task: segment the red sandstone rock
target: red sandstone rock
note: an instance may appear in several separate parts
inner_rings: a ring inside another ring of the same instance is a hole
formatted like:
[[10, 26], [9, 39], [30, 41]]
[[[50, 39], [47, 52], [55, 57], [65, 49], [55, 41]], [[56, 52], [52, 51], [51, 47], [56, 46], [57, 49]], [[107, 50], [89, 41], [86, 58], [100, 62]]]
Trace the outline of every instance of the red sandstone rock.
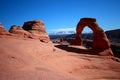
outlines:
[[[114, 57], [110, 56], [112, 57], [104, 56], [92, 55], [85, 54], [85, 51], [84, 51], [79, 54], [78, 54], [75, 52], [69, 52], [72, 51], [76, 51], [76, 48], [83, 49], [84, 49], [84, 47], [78, 46], [73, 46], [69, 45], [67, 48], [67, 50], [71, 50], [70, 51], [66, 51], [62, 49], [53, 46], [59, 46], [59, 44], [55, 44], [47, 43], [49, 44], [42, 43], [37, 40], [30, 40], [10, 39], [4, 39], [0, 38], [0, 80], [120, 80], [120, 63], [112, 60], [112, 58], [114, 59]], [[61, 45], [63, 46], [62, 48], [66, 49], [66, 47], [63, 47], [66, 45]]]
[[35, 21], [31, 21], [25, 22], [22, 28], [27, 31], [31, 33], [32, 34], [32, 38], [35, 39], [40, 39], [40, 41], [45, 42], [49, 42], [50, 40], [50, 39], [47, 33], [46, 32], [45, 27], [43, 22], [38, 20], [33, 20]]
[[49, 37], [47, 33], [46, 32], [45, 27], [43, 22], [38, 20], [33, 20], [35, 21], [29, 21], [24, 23], [23, 27], [17, 26], [15, 25], [11, 26], [10, 30], [9, 31], [9, 32], [5, 30], [2, 26], [2, 24], [0, 24], [0, 37], [8, 38], [12, 38], [25, 39], [30, 39], [28, 38], [34, 39], [38, 39], [42, 42], [47, 42], [45, 43], [51, 42]]
[[113, 54], [110, 48], [110, 43], [103, 29], [102, 30], [96, 22], [96, 19], [94, 18], [82, 18], [77, 25], [76, 32], [76, 37], [74, 41], [74, 44], [78, 45], [82, 45], [82, 38], [81, 40], [80, 35], [85, 26], [88, 26], [93, 32], [93, 41], [92, 48], [95, 50], [100, 50], [101, 52], [101, 50], [105, 51], [103, 50], [108, 49], [108, 50], [109, 55], [113, 55]]
[[32, 35], [27, 31], [25, 31], [22, 27], [18, 26], [18, 27], [15, 25], [11, 26], [11, 27], [9, 31], [10, 33], [17, 34], [17, 36], [25, 38], [28, 38]]
[[6, 30], [5, 29], [0, 22], [0, 35], [8, 34], [10, 33]]

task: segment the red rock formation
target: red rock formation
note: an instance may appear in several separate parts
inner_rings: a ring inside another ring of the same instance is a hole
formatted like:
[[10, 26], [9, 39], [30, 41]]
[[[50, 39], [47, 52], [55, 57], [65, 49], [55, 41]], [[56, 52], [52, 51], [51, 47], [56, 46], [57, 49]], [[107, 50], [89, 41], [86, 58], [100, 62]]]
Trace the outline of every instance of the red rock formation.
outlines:
[[10, 33], [6, 30], [5, 29], [0, 22], [0, 35], [8, 34]]
[[94, 18], [82, 18], [77, 25], [76, 32], [76, 37], [74, 43], [74, 44], [78, 45], [82, 45], [82, 40], [80, 36], [81, 33], [85, 26], [88, 26], [93, 32], [93, 40], [92, 49], [97, 50], [101, 50], [99, 51], [103, 50], [101, 51], [107, 50], [105, 49], [110, 49], [110, 50], [108, 50], [108, 52], [111, 56], [112, 54], [112, 50], [111, 52], [110, 45], [110, 43], [104, 31], [103, 32], [103, 28], [102, 30], [96, 22], [96, 19]]
[[22, 28], [27, 31], [31, 33], [32, 34], [32, 38], [36, 39], [40, 39], [40, 41], [45, 42], [49, 42], [50, 40], [50, 39], [47, 33], [46, 32], [45, 27], [43, 22], [38, 20], [33, 20], [35, 21], [31, 21], [25, 22]]
[[15, 25], [11, 26], [11, 27], [9, 31], [10, 33], [17, 34], [17, 36], [25, 38], [28, 38], [32, 35], [27, 31], [25, 31], [22, 27], [18, 26], [18, 27]]
[[17, 26], [15, 25], [11, 26], [10, 30], [9, 31], [9, 32], [4, 29], [1, 23], [0, 26], [0, 37], [8, 38], [12, 38], [25, 39], [30, 39], [28, 38], [34, 39], [38, 39], [42, 42], [51, 42], [49, 37], [47, 33], [46, 32], [45, 27], [43, 22], [38, 20], [33, 20], [35, 21], [29, 21], [24, 23], [23, 27]]

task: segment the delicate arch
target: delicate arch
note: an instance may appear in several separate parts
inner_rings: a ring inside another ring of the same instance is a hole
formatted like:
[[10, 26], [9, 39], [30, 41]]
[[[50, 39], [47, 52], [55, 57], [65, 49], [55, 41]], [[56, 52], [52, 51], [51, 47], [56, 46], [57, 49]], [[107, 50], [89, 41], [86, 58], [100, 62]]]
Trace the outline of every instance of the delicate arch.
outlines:
[[108, 39], [103, 29], [102, 30], [96, 22], [96, 19], [94, 18], [82, 18], [77, 25], [76, 30], [76, 34], [74, 42], [74, 44], [78, 45], [82, 45], [82, 40], [80, 36], [84, 28], [87, 26], [93, 31], [93, 39], [92, 48], [97, 49], [101, 49], [102, 50], [110, 48], [110, 44]]

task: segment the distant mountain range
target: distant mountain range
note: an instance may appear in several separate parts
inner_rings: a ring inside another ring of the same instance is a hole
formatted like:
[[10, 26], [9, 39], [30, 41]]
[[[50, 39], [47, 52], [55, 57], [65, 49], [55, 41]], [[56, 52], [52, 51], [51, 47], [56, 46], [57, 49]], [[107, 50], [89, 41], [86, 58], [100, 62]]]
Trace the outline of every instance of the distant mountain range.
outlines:
[[50, 35], [63, 35], [70, 34], [74, 34], [76, 32], [74, 31], [57, 31], [59, 32], [55, 32]]
[[[116, 29], [114, 30], [110, 30], [105, 32], [109, 40], [113, 43], [120, 43], [120, 29]], [[75, 38], [75, 32], [73, 31], [66, 32], [62, 31], [60, 32], [59, 32], [55, 34], [49, 35], [52, 41], [53, 40], [63, 38]], [[87, 39], [92, 40], [93, 33], [83, 33], [85, 34], [81, 34], [81, 36], [83, 39]]]
[[106, 34], [109, 40], [114, 43], [115, 42], [116, 43], [120, 43], [120, 29], [115, 29], [117, 30], [112, 30], [106, 31]]

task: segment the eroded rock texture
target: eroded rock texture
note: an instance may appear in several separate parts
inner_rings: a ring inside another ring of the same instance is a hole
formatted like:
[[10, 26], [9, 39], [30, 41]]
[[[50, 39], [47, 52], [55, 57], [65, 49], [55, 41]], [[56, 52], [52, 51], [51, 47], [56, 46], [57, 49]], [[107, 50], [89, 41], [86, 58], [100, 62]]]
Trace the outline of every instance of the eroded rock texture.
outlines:
[[50, 40], [48, 34], [46, 32], [45, 27], [43, 22], [38, 20], [33, 20], [35, 21], [31, 21], [25, 22], [22, 28], [27, 31], [31, 33], [32, 34], [32, 38], [37, 39], [39, 39], [44, 42], [49, 42]]
[[17, 36], [25, 38], [28, 38], [32, 35], [27, 31], [25, 31], [22, 27], [14, 25], [12, 26], [11, 27], [9, 31], [10, 33], [17, 34]]
[[74, 44], [77, 45], [82, 45], [82, 40], [80, 36], [81, 32], [83, 31], [84, 27], [88, 26], [93, 32], [93, 38], [92, 49], [97, 50], [101, 52], [106, 50], [107, 49], [108, 50], [107, 53], [104, 54], [103, 52], [101, 55], [113, 55], [111, 50], [110, 47], [110, 43], [103, 29], [102, 30], [96, 22], [96, 19], [94, 18], [82, 18], [77, 25], [76, 32], [76, 37], [74, 41]]
[[0, 35], [8, 34], [10, 33], [6, 30], [5, 29], [0, 22]]
[[43, 22], [38, 20], [33, 20], [35, 21], [29, 21], [24, 23], [23, 27], [17, 26], [15, 25], [11, 26], [10, 30], [9, 31], [9, 32], [6, 30], [5, 29], [2, 25], [0, 22], [0, 37], [9, 38], [24, 39], [38, 39], [42, 42], [47, 42], [45, 43], [51, 42], [49, 37], [47, 33], [46, 32], [45, 27]]

